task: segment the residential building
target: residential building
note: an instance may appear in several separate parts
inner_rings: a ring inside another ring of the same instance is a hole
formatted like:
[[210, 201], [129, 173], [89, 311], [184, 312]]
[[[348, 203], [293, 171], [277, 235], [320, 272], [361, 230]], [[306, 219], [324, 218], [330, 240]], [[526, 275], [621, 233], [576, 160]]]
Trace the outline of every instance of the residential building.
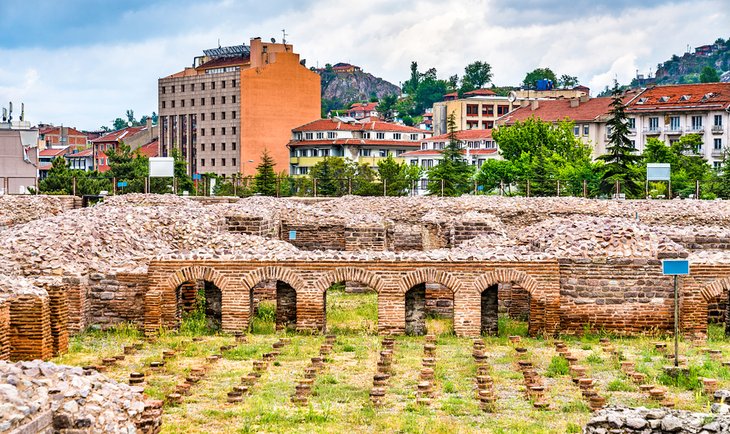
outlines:
[[419, 129], [427, 131], [433, 131], [433, 108], [427, 108], [424, 114], [423, 113], [421, 122], [417, 126]]
[[606, 123], [612, 99], [607, 97], [597, 98], [591, 98], [586, 95], [579, 98], [565, 99], [550, 99], [523, 101], [519, 108], [500, 118], [497, 122], [498, 126], [511, 125], [518, 121], [524, 121], [532, 117], [546, 122], [557, 123], [563, 120], [569, 120], [574, 122], [573, 131], [576, 137], [586, 144], [591, 146], [593, 150], [592, 154], [593, 159], [605, 153], [607, 138]]
[[24, 120], [22, 113], [19, 121], [13, 121], [8, 117], [3, 116], [0, 122], [0, 194], [26, 194], [30, 192], [30, 188], [37, 188], [38, 144], [39, 130], [31, 127], [30, 123]]
[[158, 80], [160, 139], [161, 156], [169, 156], [172, 149], [178, 149], [187, 163], [189, 174], [211, 172], [225, 176], [241, 173], [247, 176], [254, 175], [264, 149], [274, 159], [276, 171], [285, 170], [289, 164], [289, 151], [284, 145], [289, 140], [292, 129], [320, 116], [320, 76], [302, 65], [291, 44], [263, 42], [260, 38], [250, 39], [250, 44], [204, 50], [204, 56], [196, 57], [192, 67]]
[[359, 120], [367, 118], [378, 118], [381, 116], [377, 110], [378, 102], [370, 102], [368, 103], [354, 103], [347, 112], [347, 116]]
[[89, 141], [87, 133], [82, 132], [72, 127], [58, 127], [50, 125], [40, 126], [39, 135], [39, 139], [42, 143], [44, 148], [64, 149], [70, 146], [75, 148], [78, 147], [84, 147], [88, 145]]
[[627, 102], [626, 112], [629, 118], [632, 139], [637, 145], [638, 152], [642, 152], [648, 138], [653, 137], [670, 144], [687, 134], [700, 134], [704, 145], [696, 152], [704, 157], [714, 168], [719, 168], [722, 163], [725, 151], [730, 141], [730, 83], [707, 83], [705, 84], [691, 84], [658, 86], [645, 89], [636, 95]]
[[[473, 129], [457, 131], [455, 134], [461, 145], [461, 150], [465, 160], [478, 169], [489, 159], [501, 159], [496, 142], [492, 138], [492, 130]], [[419, 149], [407, 152], [401, 155], [409, 164], [421, 167], [423, 171], [422, 177], [416, 188], [417, 194], [426, 194], [428, 186], [428, 170], [439, 164], [443, 157], [441, 152], [450, 142], [449, 133], [422, 139]]]
[[290, 175], [306, 175], [313, 166], [327, 157], [344, 157], [359, 163], [365, 163], [377, 170], [377, 162], [391, 154], [399, 161], [404, 161], [402, 155], [409, 151], [418, 149], [422, 140], [431, 136], [430, 132], [398, 124], [370, 120], [362, 122], [349, 118], [322, 119], [307, 123], [292, 130], [291, 139], [287, 145], [290, 151]]
[[[496, 96], [495, 92], [489, 89], [477, 89], [463, 93], [463, 97], [466, 98], [477, 96]], [[453, 101], [459, 99], [459, 92], [453, 92], [444, 95], [443, 100], [446, 101]]]
[[[493, 128], [497, 119], [513, 110], [517, 105], [507, 97], [484, 94], [480, 94], [469, 96], [466, 93], [464, 98], [459, 99], [448, 99], [444, 101], [435, 103], [433, 107], [433, 131], [435, 135], [447, 134], [447, 119], [453, 113], [455, 117], [457, 130], [480, 129], [484, 130]], [[452, 94], [445, 97], [451, 98]], [[493, 91], [485, 90], [491, 93]]]
[[332, 68], [335, 73], [354, 73], [358, 71], [361, 71], [361, 68], [357, 66], [349, 64], [350, 63], [338, 63], [332, 66]]
[[557, 99], [561, 98], [568, 99], [586, 97], [590, 96], [590, 88], [581, 85], [570, 88], [558, 88], [542, 90], [528, 89], [522, 89], [514, 91], [515, 95], [518, 99]]
[[94, 170], [94, 147], [82, 150], [75, 149], [68, 152], [63, 155], [67, 162], [69, 169], [89, 172]]
[[64, 154], [71, 148], [67, 147], [63, 148], [48, 148], [38, 151], [38, 176], [41, 181], [46, 178], [51, 168], [53, 160], [56, 158], [63, 158]]
[[93, 158], [93, 167], [100, 172], [105, 172], [109, 170], [108, 159], [106, 152], [110, 149], [117, 149], [118, 145], [123, 142], [133, 150], [140, 148], [157, 140], [158, 138], [158, 126], [152, 124], [151, 119], [148, 119], [146, 126], [139, 126], [129, 127], [106, 134], [96, 139], [92, 140]]

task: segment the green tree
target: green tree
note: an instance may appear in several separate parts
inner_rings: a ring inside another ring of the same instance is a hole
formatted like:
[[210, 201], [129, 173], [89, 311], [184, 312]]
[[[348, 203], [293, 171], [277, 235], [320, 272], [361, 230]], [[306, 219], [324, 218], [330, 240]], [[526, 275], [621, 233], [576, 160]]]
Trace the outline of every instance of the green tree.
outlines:
[[[127, 144], [122, 141], [118, 145], [116, 149], [111, 149], [106, 151], [108, 162], [110, 169], [106, 174], [110, 177], [115, 178], [117, 182], [124, 181], [128, 184], [123, 191], [128, 192], [144, 192], [145, 179], [148, 175], [148, 158], [133, 150]], [[156, 191], [164, 181], [155, 180], [155, 185], [150, 186], [152, 191], [160, 192], [162, 191]]]
[[394, 94], [389, 94], [380, 99], [377, 107], [377, 111], [384, 120], [388, 122], [392, 122], [394, 118], [396, 109], [396, 105], [398, 101], [398, 97]]
[[557, 85], [557, 79], [555, 73], [549, 68], [538, 68], [528, 73], [527, 73], [523, 81], [523, 86], [526, 88], [535, 89], [537, 84], [537, 80], [546, 79], [550, 80]]
[[431, 108], [435, 102], [442, 101], [444, 96], [448, 91], [449, 86], [446, 81], [437, 79], [435, 76], [435, 70], [433, 70], [433, 74], [426, 73], [422, 81], [417, 88], [414, 99], [414, 105], [412, 109], [408, 114], [412, 116], [417, 116], [423, 114], [426, 108]]
[[408, 166], [405, 162], [398, 163], [393, 157], [391, 153], [389, 153], [387, 158], [377, 162], [378, 169], [378, 173], [381, 183], [385, 183], [385, 192], [387, 196], [402, 196], [407, 194], [410, 186], [408, 170]]
[[716, 179], [714, 183], [713, 193], [714, 193], [719, 197], [723, 199], [730, 199], [730, 154], [726, 149], [724, 156], [722, 164], [720, 169], [716, 175]]
[[254, 180], [254, 189], [256, 193], [266, 196], [275, 196], [277, 192], [276, 190], [277, 186], [276, 174], [274, 168], [275, 163], [273, 159], [269, 154], [267, 149], [264, 149], [261, 158], [261, 162], [257, 167], [257, 171]]
[[350, 184], [355, 172], [350, 161], [340, 157], [324, 157], [324, 159], [313, 166], [309, 172], [309, 177], [314, 185], [316, 179], [316, 188], [318, 196], [340, 196], [348, 194]]
[[476, 61], [466, 65], [464, 75], [462, 78], [462, 85], [467, 84], [476, 89], [482, 88], [491, 81], [492, 77], [491, 66], [489, 63], [481, 61]]
[[418, 65], [416, 61], [412, 61], [410, 67], [410, 79], [403, 83], [402, 89], [405, 94], [412, 95], [417, 91], [421, 79], [421, 75], [418, 70]]
[[518, 169], [512, 161], [506, 160], [488, 159], [482, 165], [475, 177], [480, 188], [483, 192], [488, 193], [496, 189], [502, 185], [504, 185], [508, 193], [511, 193], [511, 186], [516, 180], [519, 173]]
[[457, 130], [455, 114], [453, 111], [448, 117], [447, 122], [448, 134], [449, 142], [441, 152], [442, 157], [438, 164], [428, 171], [428, 190], [430, 195], [459, 196], [473, 190], [473, 167], [463, 158], [461, 150], [462, 144], [457, 135]]
[[562, 74], [558, 80], [557, 85], [557, 86], [561, 88], [571, 88], [577, 86], [579, 83], [579, 79], [575, 76], [571, 76], [567, 74], [563, 74], [563, 76]]
[[602, 179], [601, 192], [610, 194], [614, 189], [614, 185], [617, 181], [622, 184], [627, 197], [639, 197], [643, 189], [639, 182], [641, 174], [636, 165], [642, 158], [637, 153], [629, 138], [629, 128], [621, 93], [617, 82], [614, 83], [613, 98], [608, 120], [606, 124], [609, 132], [606, 149], [607, 153], [597, 157], [606, 163]]
[[708, 65], [703, 68], [700, 73], [699, 80], [702, 83], [712, 83], [720, 81], [720, 77], [717, 71], [714, 67]]
[[126, 121], [124, 119], [120, 118], [116, 118], [113, 122], [113, 123], [112, 127], [114, 131], [119, 130], [126, 128], [128, 126]]
[[39, 189], [41, 193], [48, 194], [63, 194], [65, 195], [72, 194], [72, 177], [74, 175], [67, 165], [64, 157], [58, 157], [53, 159], [50, 169], [46, 178], [39, 182]]

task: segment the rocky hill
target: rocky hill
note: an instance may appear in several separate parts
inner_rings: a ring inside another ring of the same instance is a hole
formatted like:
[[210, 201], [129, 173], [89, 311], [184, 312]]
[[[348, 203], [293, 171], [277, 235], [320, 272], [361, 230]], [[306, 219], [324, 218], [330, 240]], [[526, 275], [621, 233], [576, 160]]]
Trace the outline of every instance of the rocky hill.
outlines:
[[730, 40], [726, 41], [720, 38], [712, 44], [696, 47], [693, 52], [686, 52], [681, 56], [675, 55], [670, 59], [662, 63], [658, 64], [654, 80], [655, 84], [695, 83], [700, 81], [699, 76], [704, 67], [710, 66], [716, 70], [722, 81], [730, 81]]
[[[354, 102], [366, 101], [374, 97], [380, 98], [392, 94], [400, 95], [401, 91], [399, 87], [389, 82], [363, 71], [356, 67], [348, 68], [337, 68], [338, 64], [334, 67], [330, 66], [314, 71], [319, 73], [321, 77], [321, 95], [323, 108], [334, 109], [346, 108]], [[350, 69], [344, 71], [340, 69]]]

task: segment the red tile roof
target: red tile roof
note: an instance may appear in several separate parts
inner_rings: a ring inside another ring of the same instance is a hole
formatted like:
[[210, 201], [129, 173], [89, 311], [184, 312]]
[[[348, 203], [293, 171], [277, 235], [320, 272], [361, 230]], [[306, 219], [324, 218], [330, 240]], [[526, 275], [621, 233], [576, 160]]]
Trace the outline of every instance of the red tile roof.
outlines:
[[317, 120], [293, 129], [293, 132], [333, 131], [363, 131], [394, 132], [417, 133], [429, 133], [414, 127], [380, 121], [372, 121], [347, 123], [334, 119], [323, 119]]
[[68, 153], [64, 155], [64, 157], [69, 158], [83, 158], [93, 156], [93, 149], [89, 148], [75, 153]]
[[109, 133], [96, 139], [92, 140], [92, 143], [103, 143], [118, 142], [126, 137], [130, 137], [146, 128], [146, 126], [138, 126], [134, 127], [129, 127]]
[[[401, 154], [401, 157], [424, 156], [437, 156], [443, 153], [439, 150], [429, 149], [427, 150], [421, 150], [411, 151]], [[469, 155], [492, 155], [497, 154], [497, 148], [491, 149], [469, 149]], [[461, 149], [462, 154], [466, 155], [466, 149]]]
[[368, 121], [362, 124], [364, 131], [385, 131], [394, 132], [417, 133], [421, 133], [426, 132], [418, 128], [409, 126], [381, 121]]
[[47, 171], [51, 169], [52, 165], [52, 163], [39, 163], [38, 165], [38, 169], [42, 171]]
[[608, 114], [612, 98], [606, 97], [592, 98], [585, 102], [580, 102], [577, 107], [571, 107], [571, 99], [537, 100], [538, 107], [533, 111], [530, 105], [518, 108], [506, 115], [498, 119], [501, 124], [512, 124], [518, 121], [524, 121], [531, 117], [537, 118], [547, 122], [556, 122], [561, 120], [568, 119], [579, 122], [590, 122], [597, 121]]
[[475, 89], [475, 90], [467, 92], [464, 93], [464, 96], [492, 96], [497, 94], [493, 91], [488, 89]]
[[[43, 128], [39, 131], [39, 135], [49, 135], [47, 134], [59, 135], [61, 134], [60, 129], [62, 127], [51, 126]], [[67, 129], [67, 134], [70, 136], [82, 136], [86, 137], [87, 133], [82, 132], [72, 127], [63, 127]]]
[[633, 98], [627, 105], [627, 112], [665, 111], [690, 110], [720, 110], [730, 108], [730, 83], [706, 83], [702, 84], [693, 84], [658, 86], [646, 89]]
[[140, 153], [150, 158], [159, 156], [159, 140], [155, 140], [140, 147], [139, 150]]
[[294, 147], [343, 145], [356, 146], [383, 146], [406, 147], [419, 147], [421, 142], [415, 141], [380, 140], [372, 139], [361, 139], [352, 138], [348, 139], [315, 140], [290, 141], [287, 146]]
[[[492, 129], [471, 129], [469, 130], [461, 130], [456, 132], [457, 140], [469, 140], [488, 139], [492, 139]], [[440, 141], [449, 140], [449, 134], [443, 134], [436, 136], [432, 137], [422, 140], [425, 141]]]
[[52, 148], [41, 150], [39, 153], [39, 157], [56, 157], [63, 154], [67, 151], [67, 147], [59, 149], [52, 149]]
[[348, 111], [348, 112], [353, 111], [361, 111], [368, 112], [376, 110], [378, 103], [376, 102], [372, 102], [368, 103], [356, 103], [352, 104], [352, 105]]

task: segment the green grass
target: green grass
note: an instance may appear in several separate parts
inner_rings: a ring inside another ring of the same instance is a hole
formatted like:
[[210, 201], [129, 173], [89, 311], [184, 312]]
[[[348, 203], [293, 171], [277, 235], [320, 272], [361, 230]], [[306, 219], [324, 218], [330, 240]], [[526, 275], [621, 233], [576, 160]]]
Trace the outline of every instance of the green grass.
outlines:
[[553, 356], [545, 374], [548, 377], [556, 377], [566, 375], [570, 372], [570, 367], [568, 361], [564, 358], [560, 356]]
[[269, 301], [261, 301], [258, 305], [255, 314], [251, 320], [251, 324], [250, 329], [252, 334], [273, 334], [276, 330], [276, 303]]
[[377, 293], [370, 291], [362, 293], [347, 293], [342, 286], [337, 285], [328, 289], [326, 296], [326, 324], [328, 332], [340, 335], [345, 334], [377, 334]]

